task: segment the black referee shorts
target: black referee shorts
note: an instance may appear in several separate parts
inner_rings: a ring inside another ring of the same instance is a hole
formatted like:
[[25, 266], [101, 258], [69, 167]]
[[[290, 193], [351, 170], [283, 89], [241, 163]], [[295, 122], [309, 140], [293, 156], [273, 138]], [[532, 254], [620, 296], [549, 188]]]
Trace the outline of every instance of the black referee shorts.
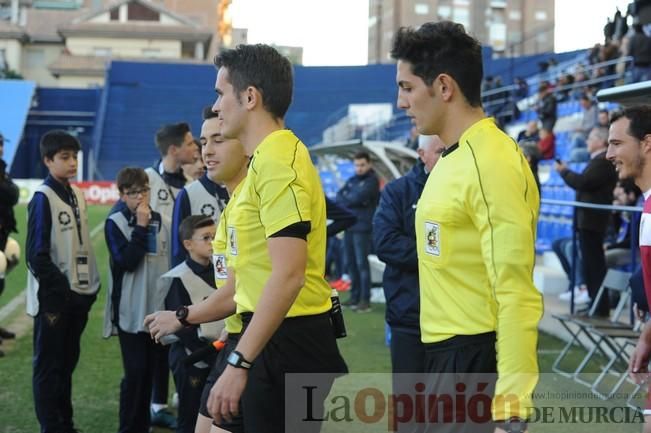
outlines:
[[[227, 359], [229, 355], [235, 348], [239, 340], [240, 334], [229, 334], [224, 348], [219, 352], [216, 360], [206, 380], [201, 397], [199, 413], [205, 417], [212, 418], [207, 409], [207, 402], [211, 389], [227, 366]], [[243, 411], [240, 403], [240, 410], [238, 416], [233, 416], [230, 422], [222, 418], [221, 424], [213, 423], [213, 424], [225, 430], [235, 433], [244, 433], [243, 415]]]
[[[465, 404], [455, 404], [451, 409], [442, 405], [430, 407], [425, 432], [453, 432], [492, 433], [495, 428], [490, 416], [490, 403], [494, 396], [497, 373], [496, 336], [495, 332], [474, 335], [460, 335], [440, 342], [425, 344], [425, 369], [429, 376], [430, 380], [426, 387], [428, 396], [450, 397], [454, 400], [460, 393], [465, 395]], [[468, 403], [474, 396], [482, 395], [485, 405], [476, 407]], [[435, 416], [431, 414], [435, 410]]]
[[[244, 423], [246, 433], [283, 433], [288, 432], [307, 433], [320, 431], [321, 421], [301, 422], [304, 417], [302, 413], [291, 413], [291, 418], [286, 421], [285, 392], [286, 374], [299, 373], [307, 374], [328, 373], [320, 376], [318, 392], [313, 393], [312, 406], [314, 414], [322, 413], [323, 403], [336, 377], [347, 373], [348, 369], [338, 349], [328, 311], [322, 314], [289, 318], [285, 319], [269, 341], [261, 353], [254, 361], [242, 399], [245, 416]], [[245, 329], [251, 319], [251, 314], [242, 314]], [[305, 406], [305, 401], [301, 400], [299, 406]], [[294, 411], [294, 401], [290, 411]], [[321, 418], [315, 415], [315, 419]]]

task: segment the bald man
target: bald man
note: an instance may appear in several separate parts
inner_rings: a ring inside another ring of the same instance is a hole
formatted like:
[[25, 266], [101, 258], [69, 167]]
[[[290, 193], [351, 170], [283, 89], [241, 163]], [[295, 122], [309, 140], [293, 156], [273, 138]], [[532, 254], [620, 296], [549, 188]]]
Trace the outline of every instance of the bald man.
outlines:
[[429, 175], [445, 149], [445, 145], [437, 135], [431, 136], [421, 135], [418, 140], [418, 150], [419, 160], [406, 175], [387, 184], [381, 194], [380, 202], [373, 220], [373, 236], [377, 255], [386, 265], [383, 277], [383, 284], [386, 300], [386, 320], [392, 331], [391, 348], [392, 369], [394, 373], [413, 373], [424, 372], [424, 347], [420, 337], [418, 264], [416, 250], [416, 238], [414, 222], [416, 206]]

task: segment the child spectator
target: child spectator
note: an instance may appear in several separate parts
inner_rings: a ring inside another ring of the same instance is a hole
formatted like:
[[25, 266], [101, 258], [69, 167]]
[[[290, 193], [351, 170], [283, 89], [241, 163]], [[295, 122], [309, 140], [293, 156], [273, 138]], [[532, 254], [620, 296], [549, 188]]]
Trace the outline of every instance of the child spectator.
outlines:
[[163, 308], [167, 289], [157, 284], [158, 278], [169, 269], [169, 221], [149, 207], [150, 191], [147, 174], [140, 168], [126, 167], [117, 174], [117, 185], [121, 198], [110, 212], [105, 225], [105, 237], [110, 255], [110, 275], [105, 316], [104, 337], [118, 334], [124, 369], [124, 374], [120, 388], [119, 433], [132, 433], [148, 432], [150, 425], [150, 404], [154, 371], [154, 362], [166, 348], [157, 344], [152, 340], [143, 324], [145, 315]]
[[28, 206], [27, 260], [29, 268], [27, 294], [27, 313], [34, 317], [33, 389], [35, 410], [43, 432], [74, 432], [72, 400], [72, 376], [80, 355], [80, 339], [87, 322], [89, 311], [96, 298], [100, 283], [89, 233], [86, 203], [82, 192], [76, 187], [70, 185], [69, 179], [77, 175], [77, 155], [81, 147], [78, 140], [64, 131], [56, 130], [45, 134], [40, 141], [40, 152], [49, 173], [43, 184], [39, 186]]

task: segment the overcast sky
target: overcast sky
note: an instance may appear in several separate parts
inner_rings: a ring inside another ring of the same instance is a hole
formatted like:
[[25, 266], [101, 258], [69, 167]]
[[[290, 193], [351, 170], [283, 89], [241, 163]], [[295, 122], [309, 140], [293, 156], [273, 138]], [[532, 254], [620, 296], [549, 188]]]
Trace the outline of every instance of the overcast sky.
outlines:
[[[248, 42], [253, 43], [272, 43], [277, 45], [304, 46], [303, 64], [308, 65], [354, 65], [367, 64], [368, 0], [233, 0], [231, 11], [234, 27], [248, 28]], [[603, 40], [603, 27], [608, 16], [613, 16], [616, 5], [624, 12], [630, 0], [557, 0], [555, 18], [555, 46], [557, 52], [561, 52], [590, 47]]]

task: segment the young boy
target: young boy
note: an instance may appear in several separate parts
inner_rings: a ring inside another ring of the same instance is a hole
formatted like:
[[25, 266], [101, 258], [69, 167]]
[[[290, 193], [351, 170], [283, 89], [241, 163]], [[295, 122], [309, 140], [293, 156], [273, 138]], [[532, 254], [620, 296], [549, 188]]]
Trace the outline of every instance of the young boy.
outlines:
[[149, 205], [150, 190], [147, 175], [142, 168], [126, 167], [117, 174], [117, 185], [121, 199], [110, 212], [105, 225], [105, 237], [110, 255], [110, 276], [105, 316], [104, 337], [118, 334], [125, 373], [120, 388], [119, 433], [146, 432], [150, 426], [150, 413], [149, 406], [152, 394], [153, 360], [161, 358], [161, 352], [167, 353], [166, 349], [152, 341], [143, 325], [145, 315], [163, 308], [168, 286], [157, 284], [159, 277], [169, 270], [169, 220], [152, 210]]
[[[162, 276], [160, 282], [166, 284], [171, 281], [170, 289], [165, 301], [166, 310], [176, 310], [180, 307], [200, 302], [216, 289], [214, 268], [211, 261], [213, 252], [211, 244], [215, 236], [216, 227], [212, 217], [200, 215], [191, 215], [184, 219], [179, 228], [179, 236], [188, 255], [186, 260]], [[176, 433], [194, 433], [203, 388], [211, 366], [215, 362], [216, 354], [190, 366], [184, 365], [188, 354], [206, 346], [207, 342], [217, 339], [223, 327], [223, 321], [185, 327], [175, 334], [179, 340], [171, 345], [169, 359], [179, 398]]]
[[41, 426], [41, 432], [70, 432], [74, 430], [71, 394], [72, 375], [79, 359], [81, 335], [87, 322], [88, 312], [96, 298], [100, 283], [89, 233], [86, 203], [83, 195], [79, 189], [69, 184], [69, 179], [77, 174], [77, 154], [81, 146], [76, 138], [63, 131], [55, 130], [45, 134], [40, 141], [40, 152], [49, 174], [42, 185], [38, 188], [28, 206], [27, 261], [29, 268], [27, 294], [27, 313], [34, 317], [33, 391], [36, 414]]
[[[179, 192], [186, 185], [186, 179], [181, 167], [185, 164], [190, 164], [195, 162], [197, 148], [188, 123], [164, 124], [155, 134], [155, 144], [160, 153], [161, 157], [153, 166], [146, 169], [150, 187], [149, 204], [151, 209], [159, 213], [171, 221], [175, 200]], [[169, 375], [168, 352], [167, 347], [157, 353], [159, 357], [153, 360], [155, 372], [153, 382], [151, 411], [152, 417], [152, 425], [176, 430], [176, 420], [167, 408], [167, 403]], [[169, 254], [173, 253], [173, 248], [169, 248]], [[180, 263], [172, 261], [172, 265]], [[168, 271], [170, 267], [164, 270]]]

